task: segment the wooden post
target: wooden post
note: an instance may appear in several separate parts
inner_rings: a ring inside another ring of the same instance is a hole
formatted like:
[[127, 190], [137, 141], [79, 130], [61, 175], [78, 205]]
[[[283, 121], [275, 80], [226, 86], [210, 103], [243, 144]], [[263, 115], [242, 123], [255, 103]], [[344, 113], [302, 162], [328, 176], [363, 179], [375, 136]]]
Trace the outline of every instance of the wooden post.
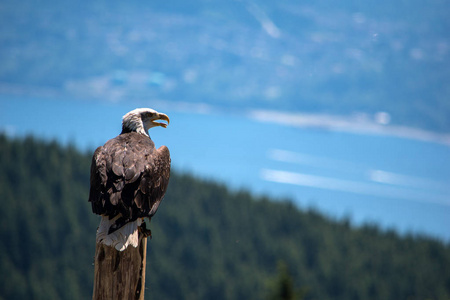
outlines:
[[138, 247], [129, 246], [123, 251], [118, 251], [113, 247], [105, 245], [100, 242], [96, 242], [95, 265], [95, 272], [93, 296], [92, 300], [108, 300], [117, 299], [144, 300], [147, 239], [142, 233], [139, 233], [139, 240]]

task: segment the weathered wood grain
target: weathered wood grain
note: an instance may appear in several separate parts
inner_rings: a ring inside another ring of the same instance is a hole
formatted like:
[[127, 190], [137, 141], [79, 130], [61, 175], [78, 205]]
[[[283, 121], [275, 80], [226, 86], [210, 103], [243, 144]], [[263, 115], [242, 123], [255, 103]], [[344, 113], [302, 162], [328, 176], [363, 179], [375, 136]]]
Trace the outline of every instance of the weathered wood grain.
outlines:
[[118, 299], [143, 300], [145, 287], [145, 274], [147, 238], [140, 234], [138, 247], [134, 247], [130, 246], [123, 251], [118, 251], [113, 247], [107, 246], [101, 243], [96, 243], [95, 264], [95, 272], [93, 296], [92, 300], [107, 300]]

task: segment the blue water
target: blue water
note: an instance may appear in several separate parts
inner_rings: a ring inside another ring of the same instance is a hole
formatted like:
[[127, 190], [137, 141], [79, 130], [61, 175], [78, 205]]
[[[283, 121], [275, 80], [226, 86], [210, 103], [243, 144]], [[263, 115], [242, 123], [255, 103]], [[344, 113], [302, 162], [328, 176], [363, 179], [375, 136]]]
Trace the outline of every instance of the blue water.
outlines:
[[313, 207], [335, 218], [349, 217], [357, 225], [367, 222], [377, 223], [383, 228], [393, 228], [402, 233], [424, 233], [450, 242], [450, 147], [440, 144], [393, 137], [356, 134], [310, 129], [304, 129], [256, 121], [243, 114], [235, 114], [228, 112], [203, 114], [179, 110], [175, 107], [160, 108], [150, 103], [122, 103], [116, 104], [98, 101], [63, 100], [14, 98], [3, 96], [0, 100], [0, 128], [12, 135], [32, 134], [47, 139], [56, 139], [61, 142], [74, 144], [83, 150], [92, 150], [120, 132], [122, 115], [137, 107], [151, 107], [169, 114], [171, 122], [167, 129], [153, 128], [150, 134], [156, 145], [167, 145], [170, 149], [174, 168], [183, 171], [187, 171], [203, 178], [218, 180], [236, 189], [245, 188], [257, 194], [268, 194], [276, 198], [290, 198], [301, 207]]

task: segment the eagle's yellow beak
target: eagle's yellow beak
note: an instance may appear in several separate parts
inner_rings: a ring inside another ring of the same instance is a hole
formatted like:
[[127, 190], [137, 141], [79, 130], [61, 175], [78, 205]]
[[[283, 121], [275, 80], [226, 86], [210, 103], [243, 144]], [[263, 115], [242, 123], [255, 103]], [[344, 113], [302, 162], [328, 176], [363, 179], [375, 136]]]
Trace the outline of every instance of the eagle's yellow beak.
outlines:
[[[160, 126], [164, 128], [166, 128], [170, 121], [169, 117], [165, 114], [161, 113], [158, 113], [152, 121], [152, 124], [155, 126]], [[156, 120], [160, 120], [167, 121], [167, 125], [166, 123], [159, 122], [155, 122]]]

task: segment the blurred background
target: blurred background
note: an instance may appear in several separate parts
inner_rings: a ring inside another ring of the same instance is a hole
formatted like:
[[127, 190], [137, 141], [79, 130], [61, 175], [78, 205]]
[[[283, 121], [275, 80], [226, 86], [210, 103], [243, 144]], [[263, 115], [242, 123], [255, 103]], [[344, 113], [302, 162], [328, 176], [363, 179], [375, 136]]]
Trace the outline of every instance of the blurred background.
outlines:
[[18, 1], [3, 0], [0, 4], [0, 128], [7, 140], [32, 136], [90, 155], [95, 148], [121, 132], [121, 116], [137, 107], [149, 107], [169, 115], [171, 122], [167, 129], [155, 128], [149, 132], [156, 145], [167, 145], [171, 151], [174, 172], [193, 175], [198, 179], [221, 183], [233, 192], [248, 191], [257, 197], [266, 197], [281, 203], [289, 202], [301, 211], [315, 211], [331, 220], [346, 220], [356, 228], [370, 224], [401, 236], [423, 236], [447, 245], [450, 240], [450, 37], [449, 3], [441, 0], [377, 1], [290, 1], [209, 1], [205, 0], [183, 1], [84, 1]]

